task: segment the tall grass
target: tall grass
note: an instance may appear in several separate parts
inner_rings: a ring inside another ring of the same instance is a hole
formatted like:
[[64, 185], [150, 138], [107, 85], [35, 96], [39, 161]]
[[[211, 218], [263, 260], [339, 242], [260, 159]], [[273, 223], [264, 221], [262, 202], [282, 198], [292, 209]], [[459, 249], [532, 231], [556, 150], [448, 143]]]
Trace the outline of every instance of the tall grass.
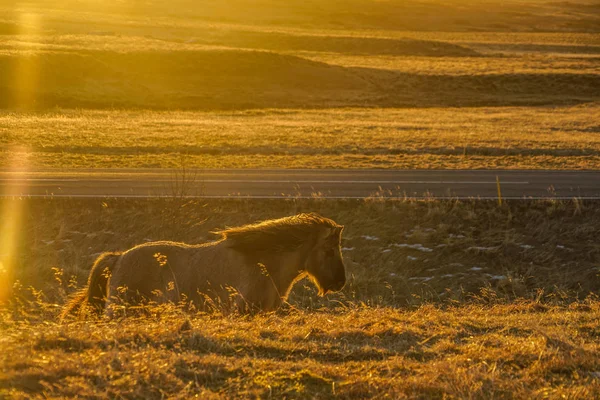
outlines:
[[[465, 301], [482, 295], [482, 289], [495, 294], [499, 300], [508, 301], [518, 298], [571, 301], [584, 298], [600, 288], [597, 265], [599, 254], [593, 238], [600, 216], [597, 201], [504, 201], [500, 208], [495, 201], [388, 200], [376, 197], [365, 200], [189, 200], [177, 197], [172, 199], [141, 200], [107, 199], [103, 201], [54, 199], [4, 200], [22, 202], [25, 217], [22, 223], [22, 241], [16, 253], [14, 276], [22, 286], [42, 290], [50, 302], [63, 302], [65, 295], [84, 283], [94, 259], [102, 252], [125, 250], [137, 244], [154, 240], [170, 240], [198, 243], [215, 239], [209, 232], [225, 226], [236, 226], [263, 219], [274, 218], [306, 211], [316, 211], [345, 225], [342, 247], [347, 266], [348, 282], [342, 294], [319, 298], [309, 281], [299, 283], [290, 295], [290, 303], [295, 307], [314, 309], [342, 304], [361, 303], [372, 306], [408, 306], [431, 302], [443, 304]], [[61, 283], [59, 290], [54, 286], [58, 275]]]

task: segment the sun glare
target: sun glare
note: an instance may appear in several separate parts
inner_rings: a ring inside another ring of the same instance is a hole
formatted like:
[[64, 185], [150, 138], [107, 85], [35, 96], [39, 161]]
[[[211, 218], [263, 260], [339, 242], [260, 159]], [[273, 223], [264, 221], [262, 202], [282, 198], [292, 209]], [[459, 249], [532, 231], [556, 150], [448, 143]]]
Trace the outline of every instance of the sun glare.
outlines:
[[15, 262], [17, 257], [17, 250], [22, 239], [22, 219], [24, 202], [21, 197], [25, 189], [25, 184], [22, 178], [26, 172], [25, 160], [21, 160], [20, 154], [25, 154], [20, 152], [14, 152], [10, 164], [10, 177], [14, 179], [5, 192], [13, 197], [8, 198], [3, 201], [0, 218], [0, 302], [10, 297], [11, 282], [13, 282]]
[[30, 109], [35, 107], [37, 99], [36, 92], [39, 86], [40, 69], [39, 56], [31, 52], [28, 48], [28, 44], [34, 36], [40, 33], [40, 15], [24, 10], [19, 13], [18, 20], [20, 43], [19, 51], [22, 53], [22, 57], [17, 58], [14, 64], [14, 69], [12, 74], [14, 79], [13, 94], [14, 103], [18, 108], [25, 109]]
[[[40, 68], [38, 56], [28, 51], [28, 44], [40, 31], [40, 15], [24, 9], [18, 11], [19, 40], [20, 46], [19, 50], [23, 56], [17, 58], [13, 66], [12, 75], [14, 83], [12, 93], [15, 106], [21, 109], [31, 109], [35, 107], [37, 99], [36, 92], [39, 86]], [[3, 203], [0, 215], [1, 219], [0, 232], [0, 301], [4, 300], [10, 296], [11, 283], [13, 279], [16, 254], [21, 238], [21, 225], [23, 209], [23, 201], [19, 198], [24, 189], [23, 179], [14, 179], [5, 192], [15, 197], [6, 199]], [[7, 163], [9, 167], [10, 178], [20, 178], [26, 171], [24, 152], [12, 152], [11, 160]]]

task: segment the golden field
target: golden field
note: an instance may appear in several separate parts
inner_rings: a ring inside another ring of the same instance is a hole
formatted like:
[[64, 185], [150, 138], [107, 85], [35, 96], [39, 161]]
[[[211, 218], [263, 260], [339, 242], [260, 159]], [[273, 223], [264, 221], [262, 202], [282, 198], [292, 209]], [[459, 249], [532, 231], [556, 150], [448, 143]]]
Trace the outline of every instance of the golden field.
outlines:
[[[595, 200], [516, 201], [390, 200], [376, 194], [366, 200], [259, 200], [110, 199], [0, 198], [0, 398], [468, 398], [472, 399], [555, 398], [588, 399], [600, 397], [599, 310], [600, 208]], [[600, 7], [595, 0], [552, 1], [548, 0], [289, 0], [166, 1], [0, 0], [0, 170], [87, 173], [95, 168], [163, 168], [199, 172], [204, 168], [303, 168], [514, 169], [600, 170]], [[310, 211], [318, 212], [346, 226], [342, 244], [349, 280], [342, 292], [319, 298], [309, 281], [298, 282], [285, 307], [275, 313], [254, 316], [192, 313], [181, 305], [147, 306], [147, 318], [57, 322], [59, 311], [70, 295], [84, 284], [94, 259], [102, 252], [123, 250], [140, 243], [161, 239], [198, 243], [213, 239], [210, 230]]]
[[600, 396], [598, 328], [599, 302], [595, 300], [564, 306], [546, 306], [534, 302], [488, 305], [467, 305], [445, 308], [423, 306], [413, 310], [356, 307], [307, 312], [295, 310], [257, 317], [201, 315], [191, 317], [176, 310], [155, 309], [152, 317], [90, 324], [78, 323], [59, 325], [52, 321], [40, 322], [43, 317], [5, 313], [0, 314], [0, 326], [4, 330], [0, 360], [7, 372], [0, 379], [0, 395], [12, 398], [83, 397], [88, 398], [259, 398], [412, 398], [533, 399], [558, 398], [591, 399]]
[[0, 4], [0, 135], [2, 167], [60, 168], [121, 167], [179, 167], [183, 154], [191, 167], [362, 168], [474, 168], [597, 169], [600, 78], [600, 14], [594, 1], [562, 3], [541, 1], [401, 2], [374, 2], [367, 0], [336, 2], [253, 2], [240, 0], [198, 6], [189, 1], [101, 4], [90, 0]]
[[[596, 202], [566, 201], [509, 202], [502, 206], [486, 201], [394, 201], [375, 198], [364, 200], [231, 200], [185, 201], [174, 199], [140, 200], [60, 200], [51, 199], [3, 200], [2, 208], [21, 209], [21, 239], [12, 276], [2, 276], [2, 282], [18, 282], [5, 288], [12, 292], [9, 301], [0, 308], [0, 396], [12, 398], [61, 397], [188, 398], [196, 394], [204, 398], [385, 398], [594, 398], [600, 394], [598, 345], [599, 287], [598, 263], [600, 254], [597, 240], [592, 239], [600, 218]], [[308, 210], [318, 212], [346, 225], [342, 244], [349, 282], [341, 293], [319, 298], [312, 284], [304, 280], [294, 287], [287, 306], [275, 313], [251, 316], [191, 313], [182, 307], [148, 306], [147, 318], [132, 317], [107, 321], [57, 321], [66, 297], [84, 283], [91, 264], [101, 251], [122, 250], [145, 241], [167, 239], [196, 243], [214, 239], [209, 231], [265, 218], [274, 218]]]
[[[496, 201], [476, 200], [392, 200], [376, 196], [363, 200], [292, 199], [283, 200], [241, 199], [184, 200], [177, 198], [143, 199], [57, 199], [50, 196], [45, 199], [3, 199], [0, 203], [1, 209], [14, 211], [1, 215], [4, 224], [16, 214], [20, 215], [19, 241], [14, 250], [16, 257], [11, 271], [2, 270], [2, 280], [9, 288], [16, 279], [26, 288], [30, 286], [43, 291], [50, 301], [63, 301], [65, 293], [73, 291], [73, 285], [85, 282], [94, 259], [103, 251], [122, 251], [144, 242], [167, 240], [200, 243], [217, 239], [210, 232], [220, 228], [312, 211], [328, 217], [345, 226], [342, 244], [349, 279], [344, 297], [331, 296], [316, 304], [316, 294], [309, 283], [298, 286], [291, 298], [299, 306], [330, 305], [326, 300], [358, 302], [373, 306], [408, 306], [431, 302], [461, 302], [479, 294], [482, 288], [491, 288], [499, 297], [507, 300], [542, 297], [580, 300], [597, 292], [600, 287], [597, 264], [600, 252], [594, 233], [600, 220], [597, 202], [584, 200], [510, 201], [500, 207]], [[62, 270], [61, 286], [56, 288], [55, 269]]]
[[600, 165], [600, 106], [593, 105], [545, 108], [528, 107], [369, 109], [281, 110], [214, 111], [66, 110], [31, 113], [0, 112], [0, 136], [5, 155], [0, 159], [0, 167], [59, 168], [179, 168], [183, 165], [190, 168], [510, 168], [533, 169], [598, 169]]

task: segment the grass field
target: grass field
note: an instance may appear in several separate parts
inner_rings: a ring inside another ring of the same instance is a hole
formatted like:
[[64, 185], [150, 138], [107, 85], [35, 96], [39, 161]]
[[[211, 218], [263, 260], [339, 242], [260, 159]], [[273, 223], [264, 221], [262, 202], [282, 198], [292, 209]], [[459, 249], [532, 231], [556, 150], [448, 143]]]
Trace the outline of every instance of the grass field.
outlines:
[[[389, 200], [375, 195], [367, 200], [234, 200], [2, 198], [0, 202], [0, 398], [433, 398], [509, 399], [518, 398], [600, 398], [599, 293], [600, 289], [600, 207], [597, 201], [523, 201]], [[600, 7], [596, 0], [289, 0], [167, 1], [13, 0], [0, 2], [0, 169], [78, 173], [95, 168], [411, 168], [600, 169]], [[58, 322], [57, 315], [68, 297], [85, 283], [93, 260], [101, 253], [161, 239], [198, 243], [213, 239], [210, 230], [309, 211], [318, 212], [346, 226], [342, 243], [348, 281], [342, 292], [319, 298], [309, 281], [298, 282], [284, 308], [275, 313], [253, 316], [189, 313], [177, 305], [149, 307], [147, 318]]]
[[[366, 397], [459, 398], [594, 398], [600, 394], [598, 340], [600, 246], [594, 237], [600, 218], [597, 202], [564, 201], [510, 202], [500, 208], [495, 202], [435, 201], [385, 201], [376, 198], [361, 201], [277, 200], [182, 201], [174, 200], [3, 200], [1, 208], [20, 212], [21, 235], [12, 271], [4, 270], [0, 282], [9, 283], [10, 301], [0, 308], [0, 397], [25, 398], [32, 396], [97, 396], [143, 398], [231, 397], [346, 398]], [[57, 315], [66, 297], [85, 281], [93, 259], [102, 251], [123, 249], [148, 240], [172, 239], [196, 243], [213, 239], [210, 230], [308, 210], [316, 211], [346, 225], [342, 243], [349, 281], [342, 293], [319, 298], [310, 282], [300, 282], [291, 293], [289, 304], [277, 313], [252, 317], [214, 314], [190, 314], [174, 307], [149, 309], [152, 317], [58, 324]]]
[[467, 305], [442, 309], [426, 305], [410, 311], [391, 308], [352, 307], [317, 312], [293, 311], [250, 318], [201, 315], [192, 317], [173, 311], [157, 310], [156, 317], [90, 324], [78, 323], [63, 325], [5, 312], [0, 313], [0, 324], [3, 328], [0, 362], [6, 369], [0, 380], [0, 395], [15, 398], [75, 396], [97, 398], [242, 398], [486, 398], [558, 398], [591, 399], [600, 396], [598, 326], [600, 308], [598, 300], [564, 306], [546, 306], [533, 302], [498, 305]]
[[34, 168], [127, 167], [178, 167], [183, 153], [192, 167], [467, 168], [598, 169], [598, 107], [600, 88], [600, 16], [596, 2], [505, 1], [465, 2], [375, 2], [368, 0], [341, 2], [259, 2], [237, 1], [198, 7], [187, 1], [102, 4], [87, 1], [4, 3], [0, 31], [0, 136], [3, 167], [12, 162]]
[[32, 113], [0, 112], [0, 141], [4, 149], [0, 167], [37, 168], [92, 168], [96, 167], [177, 168], [182, 166], [199, 168], [435, 168], [600, 169], [600, 105], [581, 105], [567, 107], [538, 108], [534, 107], [393, 109], [257, 110], [222, 112], [176, 111], [115, 111], [67, 110]]
[[[49, 300], [62, 301], [74, 282], [84, 283], [94, 258], [101, 252], [124, 250], [144, 241], [171, 240], [197, 243], [215, 239], [209, 232], [216, 229], [308, 211], [319, 212], [347, 226], [342, 243], [350, 279], [343, 295], [330, 297], [335, 302], [357, 302], [375, 306], [406, 306], [430, 302], [462, 301], [479, 294], [482, 288], [490, 288], [503, 299], [538, 298], [540, 288], [548, 296], [582, 299], [600, 289], [598, 265], [600, 250], [594, 236], [600, 217], [596, 201], [516, 201], [502, 207], [493, 201], [391, 201], [375, 197], [367, 200], [220, 200], [183, 202], [169, 199], [145, 200], [70, 200], [60, 199], [2, 200], [2, 210], [13, 210], [2, 218], [4, 223], [15, 214], [21, 215], [19, 243], [14, 253], [18, 255], [8, 277], [2, 281], [9, 284], [17, 278], [25, 287], [32, 286], [45, 292]], [[299, 286], [292, 296], [293, 303], [300, 307], [328, 306], [332, 303], [316, 303], [315, 291], [308, 284]], [[62, 287], [56, 288], [53, 267], [62, 270]]]
[[61, 33], [7, 35], [0, 48], [0, 66], [6, 73], [1, 76], [0, 86], [4, 92], [0, 105], [5, 108], [46, 109], [54, 107], [73, 108], [229, 109], [270, 108], [387, 107], [519, 106], [575, 104], [598, 101], [600, 40], [597, 33], [570, 33], [564, 36], [521, 33], [513, 35], [511, 43], [504, 33], [460, 36], [445, 33], [397, 32], [398, 37], [374, 37], [342, 32], [336, 36], [318, 31], [304, 34], [265, 31], [249, 32], [210, 27], [191, 36], [181, 34], [165, 37], [117, 33], [103, 34]]

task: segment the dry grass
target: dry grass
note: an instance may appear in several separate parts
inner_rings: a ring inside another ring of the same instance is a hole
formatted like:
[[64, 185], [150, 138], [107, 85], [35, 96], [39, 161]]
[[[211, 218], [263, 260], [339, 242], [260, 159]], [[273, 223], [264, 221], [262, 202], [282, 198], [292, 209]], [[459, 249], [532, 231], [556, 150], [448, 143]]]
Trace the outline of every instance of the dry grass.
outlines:
[[5, 151], [0, 163], [1, 167], [20, 166], [33, 168], [156, 167], [179, 167], [183, 153], [189, 167], [209, 168], [222, 167], [245, 168], [259, 167], [304, 168], [512, 168], [539, 169], [600, 169], [600, 108], [596, 105], [571, 107], [528, 108], [518, 107], [507, 108], [287, 110], [217, 112], [84, 111], [59, 110], [45, 113], [0, 112], [0, 140]]
[[100, 7], [93, 1], [54, 3], [31, 2], [17, 7], [3, 6], [5, 20], [0, 22], [0, 107], [40, 110], [56, 107], [88, 108], [214, 109], [360, 107], [469, 106], [574, 104], [599, 100], [598, 62], [600, 53], [598, 10], [593, 0], [580, 0], [569, 3], [500, 1], [475, 2], [407, 1], [380, 2], [362, 0], [308, 4], [298, 1], [286, 2], [285, 8], [273, 1], [251, 2], [245, 0], [200, 7], [185, 0], [177, 0], [167, 6], [155, 0], [133, 8], [121, 3]]
[[467, 398], [475, 399], [548, 398], [592, 399], [600, 396], [600, 352], [597, 321], [600, 316], [600, 302], [591, 300], [566, 307], [527, 302], [492, 306], [469, 305], [442, 309], [426, 305], [410, 311], [387, 308], [352, 307], [313, 312], [291, 310], [252, 318], [214, 315], [187, 315], [175, 310], [155, 309], [153, 317], [93, 323], [69, 323], [64, 325], [8, 310], [0, 311], [0, 326], [3, 330], [0, 357], [3, 373], [0, 379], [0, 396], [11, 398], [37, 398], [73, 396], [91, 398], [188, 398], [196, 396], [203, 398]]
[[510, 32], [598, 32], [598, 6], [596, 0], [576, 0], [568, 2], [557, 2], [549, 0], [477, 0], [443, 1], [438, 0], [406, 1], [395, 0], [384, 2], [368, 0], [334, 0], [324, 3], [318, 0], [291, 0], [284, 4], [271, 0], [231, 0], [226, 3], [211, 3], [199, 8], [194, 0], [175, 0], [168, 4], [158, 0], [150, 0], [140, 4], [122, 3], [100, 4], [93, 0], [67, 0], [51, 3], [35, 0], [16, 6], [10, 3], [2, 6], [5, 17], [4, 24], [6, 32], [18, 31], [28, 23], [17, 18], [23, 12], [44, 13], [40, 30], [47, 32], [67, 30], [78, 32], [87, 32], [106, 27], [110, 21], [111, 29], [126, 32], [154, 32], [160, 30], [184, 32], [203, 27], [216, 28], [242, 26], [252, 29], [267, 27], [273, 30], [293, 30], [298, 31], [319, 29], [331, 31], [350, 30], [412, 31], [473, 32], [487, 31]]
[[[124, 250], [145, 241], [170, 240], [198, 243], [216, 238], [208, 232], [227, 226], [237, 226], [263, 219], [276, 218], [305, 211], [316, 211], [346, 226], [342, 243], [348, 270], [349, 281], [344, 293], [319, 300], [309, 282], [299, 285], [292, 293], [290, 301], [297, 307], [313, 309], [343, 302], [360, 302], [375, 306], [408, 306], [433, 301], [442, 303], [460, 301], [481, 295], [482, 288], [490, 289], [499, 299], [527, 298], [532, 299], [547, 298], [580, 299], [599, 290], [598, 263], [600, 255], [599, 243], [593, 239], [600, 221], [600, 209], [596, 201], [513, 201], [500, 208], [495, 201], [391, 201], [374, 197], [367, 200], [328, 201], [320, 200], [203, 200], [186, 202], [178, 200], [56, 200], [50, 199], [2, 200], [2, 210], [19, 210], [22, 216], [20, 241], [12, 274], [1, 279], [8, 284], [16, 279], [25, 287], [32, 286], [43, 291], [50, 301], [63, 301], [65, 292], [71, 292], [75, 283], [84, 283], [95, 258], [102, 252]], [[60, 289], [56, 287], [54, 267], [62, 272]]]
[[[594, 295], [600, 288], [599, 270], [600, 249], [596, 234], [600, 221], [598, 201], [511, 201], [500, 207], [494, 202], [446, 201], [388, 201], [375, 197], [364, 201], [280, 200], [269, 201], [237, 200], [222, 201], [140, 200], [3, 200], [2, 209], [21, 209], [21, 239], [13, 271], [3, 271], [0, 281], [11, 286], [11, 298], [0, 309], [0, 396], [9, 398], [78, 397], [174, 398], [252, 398], [256, 397], [319, 398], [594, 398], [600, 396], [598, 330], [600, 303]], [[342, 293], [319, 299], [310, 283], [301, 282], [293, 291], [288, 305], [277, 313], [252, 317], [214, 314], [190, 314], [175, 306], [147, 308], [149, 316], [108, 321], [56, 323], [57, 314], [67, 295], [84, 282], [92, 262], [99, 252], [124, 249], [143, 241], [169, 239], [196, 243], [211, 239], [210, 230], [311, 210], [345, 224], [343, 243], [349, 281]]]
[[[14, 258], [0, 253], [0, 341], [0, 397], [183, 398], [600, 398], [599, 313], [600, 205], [593, 201], [486, 202], [454, 201], [386, 201], [382, 192], [365, 201], [248, 200], [186, 201], [180, 199], [114, 200], [1, 199], [0, 227], [19, 225]], [[192, 0], [99, 2], [91, 0], [33, 1], [0, 4], [0, 119], [0, 168], [179, 167], [184, 154], [187, 167], [495, 168], [600, 169], [599, 109], [600, 11], [596, 1], [494, 0], [443, 1], [295, 0], [285, 2], [244, 0], [198, 3]], [[284, 309], [272, 314], [255, 316], [190, 314], [173, 305], [149, 308], [149, 317], [57, 324], [56, 317], [67, 296], [84, 283], [92, 263], [101, 251], [125, 249], [146, 241], [166, 239], [196, 243], [212, 239], [209, 230], [292, 214], [313, 210], [346, 225], [343, 242], [349, 282], [342, 293], [319, 299], [309, 282], [298, 283]]]
[[[597, 55], [586, 55], [580, 63], [581, 52], [576, 49], [566, 61], [564, 55], [552, 56], [545, 53], [532, 60], [526, 55], [500, 60], [497, 67], [487, 69], [494, 59], [483, 57], [465, 60], [448, 59], [438, 62], [439, 57], [453, 57], [455, 52], [413, 61], [406, 57], [386, 58], [378, 55], [365, 57], [344, 53], [340, 56], [314, 53], [302, 54], [233, 48], [204, 48], [190, 50], [180, 49], [169, 51], [136, 49], [135, 41], [122, 51], [65, 50], [21, 48], [17, 53], [0, 54], [0, 68], [8, 73], [0, 74], [0, 86], [3, 92], [0, 104], [3, 108], [43, 110], [55, 107], [77, 108], [224, 109], [276, 108], [381, 107], [408, 107], [544, 105], [574, 104], [597, 101], [600, 90]], [[445, 46], [438, 43], [418, 43], [412, 47], [437, 49]], [[410, 57], [418, 56], [419, 50], [406, 53]]]
[[524, 54], [517, 57], [494, 56], [484, 57], [445, 57], [436, 59], [428, 57], [377, 55], [353, 55], [334, 53], [324, 53], [306, 52], [301, 55], [305, 58], [330, 64], [356, 68], [372, 68], [412, 74], [443, 76], [463, 76], [512, 75], [535, 76], [539, 74], [581, 74], [598, 75], [600, 71], [600, 61], [597, 55], [586, 56], [582, 54], [577, 57], [562, 56], [557, 54], [538, 53]]
[[0, 5], [0, 107], [7, 110], [0, 115], [0, 165], [6, 167], [11, 159], [36, 168], [147, 167], [176, 167], [184, 152], [191, 167], [384, 168], [467, 168], [598, 169], [598, 106], [600, 90], [600, 42], [597, 4], [591, 0], [569, 2], [535, 1], [375, 1], [287, 2], [235, 0], [201, 7], [187, 0], [169, 2], [147, 1], [134, 7], [125, 2], [108, 5], [88, 0]]

